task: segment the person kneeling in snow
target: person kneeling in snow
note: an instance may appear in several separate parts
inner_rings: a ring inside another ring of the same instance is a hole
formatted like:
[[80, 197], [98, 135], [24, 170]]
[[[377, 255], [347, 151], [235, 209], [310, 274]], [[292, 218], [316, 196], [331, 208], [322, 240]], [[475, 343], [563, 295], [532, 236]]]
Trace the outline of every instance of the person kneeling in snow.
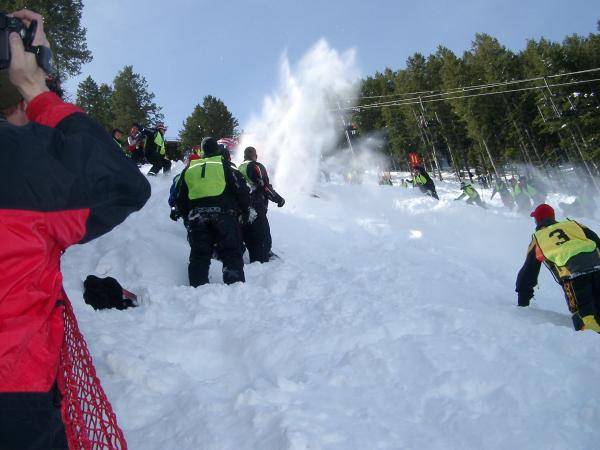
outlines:
[[189, 165], [181, 174], [176, 191], [175, 208], [171, 218], [187, 217], [188, 240], [191, 247], [188, 271], [190, 285], [196, 287], [207, 283], [210, 263], [215, 245], [223, 264], [223, 281], [227, 284], [245, 281], [239, 220], [240, 214], [245, 222], [253, 221], [257, 214], [250, 206], [249, 191], [246, 183], [241, 182], [241, 178], [232, 172], [236, 170], [224, 161], [217, 141], [210, 136], [202, 140], [201, 146], [204, 157], [201, 159], [191, 160]]
[[600, 333], [600, 239], [595, 232], [576, 222], [568, 219], [560, 222], [556, 222], [553, 208], [546, 204], [541, 204], [531, 214], [536, 223], [536, 229], [528, 249], [526, 260], [517, 277], [516, 288], [518, 295], [518, 305], [524, 307], [528, 306], [533, 295], [533, 289], [537, 284], [537, 280], [542, 261], [547, 266], [556, 280], [563, 288], [569, 309], [572, 314], [573, 323], [576, 330], [590, 329]]
[[481, 199], [479, 194], [473, 187], [470, 183], [461, 182], [460, 187], [463, 193], [457, 198], [454, 200], [457, 201], [464, 199], [462, 198], [468, 197], [466, 203], [468, 204], [472, 204], [474, 203], [483, 208], [486, 208], [486, 206]]
[[413, 179], [408, 181], [413, 184], [413, 187], [419, 187], [421, 192], [434, 198], [440, 200], [436, 190], [435, 184], [433, 180], [422, 166], [415, 166], [413, 169]]

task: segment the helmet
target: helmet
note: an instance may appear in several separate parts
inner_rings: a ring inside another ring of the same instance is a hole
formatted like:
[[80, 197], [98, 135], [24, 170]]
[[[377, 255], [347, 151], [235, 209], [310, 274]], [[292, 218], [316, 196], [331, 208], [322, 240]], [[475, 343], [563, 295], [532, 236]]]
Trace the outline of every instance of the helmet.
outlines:
[[155, 127], [156, 129], [165, 131], [167, 128], [164, 123], [165, 122], [160, 121], [159, 123], [158, 121]]
[[205, 137], [201, 143], [201, 148], [203, 153], [205, 157], [210, 157], [215, 156], [221, 154], [221, 151], [218, 144], [216, 139], [212, 137]]
[[535, 210], [529, 215], [534, 218], [537, 224], [539, 224], [545, 220], [549, 219], [551, 220], [555, 220], [555, 212], [553, 208], [549, 205], [544, 203], [537, 206]]
[[462, 189], [466, 187], [466, 183], [463, 181], [461, 181], [460, 186], [461, 190]]

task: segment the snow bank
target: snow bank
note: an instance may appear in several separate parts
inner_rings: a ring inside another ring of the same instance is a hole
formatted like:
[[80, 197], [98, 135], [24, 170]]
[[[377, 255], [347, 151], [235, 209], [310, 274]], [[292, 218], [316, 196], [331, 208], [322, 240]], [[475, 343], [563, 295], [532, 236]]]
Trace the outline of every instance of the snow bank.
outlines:
[[[544, 268], [532, 307], [517, 308], [514, 282], [532, 232], [532, 220], [496, 209], [485, 210], [451, 200], [459, 194], [456, 185], [440, 185], [441, 202], [421, 196], [416, 190], [374, 185], [321, 185], [318, 198], [307, 197], [270, 211], [274, 249], [284, 260], [246, 266], [247, 284], [222, 285], [219, 262], [213, 262], [210, 285], [196, 289], [186, 286], [188, 247], [183, 224], [169, 221], [167, 201], [170, 178], [152, 178], [153, 196], [146, 207], [108, 235], [90, 244], [69, 249], [62, 261], [66, 284], [104, 385], [132, 449], [341, 449], [597, 449], [600, 388], [600, 341], [596, 333], [574, 333], [562, 293]], [[82, 280], [90, 273], [115, 276], [124, 286], [147, 297], [144, 305], [134, 310], [95, 312], [81, 301]]]

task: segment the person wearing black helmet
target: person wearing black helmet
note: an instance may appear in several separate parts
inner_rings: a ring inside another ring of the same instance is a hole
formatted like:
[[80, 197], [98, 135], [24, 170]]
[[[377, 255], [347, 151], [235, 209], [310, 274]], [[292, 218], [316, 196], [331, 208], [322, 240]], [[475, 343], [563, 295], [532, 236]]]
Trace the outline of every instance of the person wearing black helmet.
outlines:
[[436, 190], [435, 184], [433, 180], [422, 166], [414, 166], [413, 171], [413, 179], [408, 181], [413, 184], [413, 187], [419, 187], [420, 191], [425, 194], [439, 200], [439, 197]]
[[250, 206], [249, 190], [247, 185], [233, 173], [234, 170], [229, 163], [224, 161], [216, 139], [209, 137], [203, 139], [201, 146], [203, 158], [191, 160], [180, 176], [175, 203], [176, 214], [172, 214], [171, 218], [175, 220], [179, 217], [187, 217], [188, 240], [191, 247], [188, 270], [190, 286], [196, 287], [209, 282], [208, 274], [212, 255], [215, 248], [223, 264], [223, 281], [227, 284], [245, 281], [239, 219], [240, 215], [246, 223], [252, 221], [257, 215]]
[[272, 255], [271, 249], [272, 245], [272, 241], [269, 223], [267, 217], [268, 205], [269, 201], [276, 203], [278, 207], [284, 207], [285, 201], [273, 188], [270, 183], [266, 168], [261, 163], [257, 162], [257, 153], [255, 147], [247, 147], [244, 151], [244, 162], [240, 165], [239, 170], [246, 180], [250, 187], [252, 207], [256, 210], [257, 216], [256, 220], [243, 226], [244, 241], [249, 253], [249, 258], [251, 263], [257, 261], [263, 263], [268, 262]]
[[573, 325], [576, 330], [589, 329], [600, 333], [600, 239], [596, 233], [583, 225], [568, 219], [556, 222], [554, 209], [550, 205], [541, 204], [530, 214], [535, 220], [536, 228], [529, 246], [526, 259], [517, 277], [516, 288], [518, 295], [518, 306], [528, 307], [533, 296], [542, 261], [563, 289], [569, 309], [572, 315]]
[[143, 130], [147, 137], [145, 150], [147, 159], [152, 165], [152, 166], [147, 175], [156, 176], [160, 171], [162, 169], [164, 173], [168, 173], [171, 168], [171, 161], [167, 160], [166, 149], [166, 142], [164, 136], [166, 131], [166, 127], [163, 122], [157, 122], [155, 129]]

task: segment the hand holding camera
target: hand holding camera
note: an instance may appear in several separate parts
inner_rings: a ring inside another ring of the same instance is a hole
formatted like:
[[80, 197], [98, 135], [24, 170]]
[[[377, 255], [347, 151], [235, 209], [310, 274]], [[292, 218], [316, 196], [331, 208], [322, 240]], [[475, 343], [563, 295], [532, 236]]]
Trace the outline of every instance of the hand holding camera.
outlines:
[[0, 13], [0, 69], [8, 69], [11, 82], [17, 87], [25, 100], [29, 102], [38, 95], [48, 90], [45, 81], [47, 72], [51, 72], [51, 50], [43, 28], [43, 16], [28, 10], [22, 10], [8, 15]]

